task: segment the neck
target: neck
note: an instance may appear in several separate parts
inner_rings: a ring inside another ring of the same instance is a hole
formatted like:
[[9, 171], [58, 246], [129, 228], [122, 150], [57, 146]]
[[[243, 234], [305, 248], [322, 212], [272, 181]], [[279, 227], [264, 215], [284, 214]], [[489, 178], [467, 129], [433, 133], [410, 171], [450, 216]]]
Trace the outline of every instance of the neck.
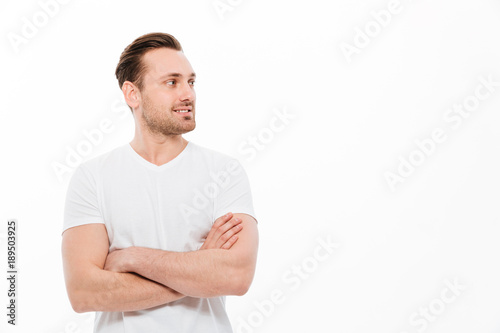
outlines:
[[154, 134], [143, 131], [138, 127], [136, 126], [135, 136], [130, 143], [131, 147], [142, 157], [146, 160], [156, 165], [162, 165], [169, 162], [182, 152], [189, 142], [181, 136], [183, 135], [175, 135], [167, 136], [159, 134]]

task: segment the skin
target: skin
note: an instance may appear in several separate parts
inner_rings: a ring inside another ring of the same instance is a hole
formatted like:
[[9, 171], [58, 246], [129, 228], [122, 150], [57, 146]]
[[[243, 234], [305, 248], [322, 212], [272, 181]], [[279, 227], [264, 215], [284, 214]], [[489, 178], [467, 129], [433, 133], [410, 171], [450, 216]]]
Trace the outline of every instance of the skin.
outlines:
[[[119, 272], [132, 272], [169, 287], [187, 296], [198, 297], [214, 297], [224, 295], [244, 295], [249, 288], [254, 275], [258, 241], [257, 236], [256, 221], [251, 217], [245, 214], [234, 214], [236, 220], [242, 226], [236, 226], [238, 233], [238, 241], [227, 250], [220, 248], [208, 248], [204, 250], [188, 252], [173, 252], [141, 247], [133, 247], [109, 253], [104, 269]], [[217, 241], [222, 244], [224, 239]]]
[[[109, 245], [106, 229], [103, 224], [89, 224], [68, 229], [63, 233], [62, 252], [66, 286], [71, 304], [76, 312], [99, 311], [132, 311], [145, 309], [175, 301], [186, 296], [197, 297], [212, 297], [224, 295], [243, 295], [248, 289], [254, 276], [258, 244], [257, 222], [250, 215], [228, 213], [215, 221], [199, 251], [183, 252], [174, 252], [142, 247], [132, 247], [108, 253]], [[195, 129], [195, 108], [196, 96], [194, 88], [195, 73], [183, 52], [165, 48], [148, 51], [142, 58], [147, 70], [144, 76], [142, 89], [127, 80], [121, 87], [126, 101], [133, 110], [135, 122], [135, 136], [129, 145], [146, 160], [157, 165], [168, 163], [184, 150], [188, 142], [181, 135]], [[190, 109], [191, 113], [181, 114], [173, 110]]]
[[[194, 88], [195, 73], [184, 54], [180, 51], [165, 48], [161, 48], [149, 52], [144, 55], [143, 60], [148, 69], [143, 79], [143, 90], [139, 89], [134, 83], [127, 81], [123, 84], [122, 89], [126, 101], [133, 110], [135, 122], [135, 137], [130, 143], [133, 149], [145, 159], [156, 165], [165, 164], [177, 156], [186, 146], [188, 142], [181, 135], [193, 130], [196, 126], [195, 115], [196, 94]], [[172, 110], [191, 107], [191, 114], [178, 114]]]
[[[62, 249], [63, 265], [67, 291], [73, 309], [79, 313], [91, 311], [133, 311], [146, 309], [181, 299], [184, 295], [166, 286], [132, 273], [122, 273], [103, 269], [108, 256], [109, 243], [106, 229], [103, 224], [88, 224], [67, 229], [63, 234]], [[204, 249], [230, 249], [238, 239], [238, 233], [242, 230], [234, 227], [240, 224], [232, 214], [226, 214], [215, 221], [202, 247]], [[84, 247], [85, 251], [81, 251]]]

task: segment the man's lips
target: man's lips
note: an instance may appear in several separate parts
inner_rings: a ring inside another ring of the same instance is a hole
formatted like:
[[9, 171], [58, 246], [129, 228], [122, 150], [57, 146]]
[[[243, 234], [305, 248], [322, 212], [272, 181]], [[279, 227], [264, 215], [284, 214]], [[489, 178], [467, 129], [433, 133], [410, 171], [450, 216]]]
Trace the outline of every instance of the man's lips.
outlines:
[[176, 112], [183, 113], [187, 113], [192, 111], [192, 107], [190, 106], [182, 106], [184, 107], [179, 107], [174, 109], [173, 111]]

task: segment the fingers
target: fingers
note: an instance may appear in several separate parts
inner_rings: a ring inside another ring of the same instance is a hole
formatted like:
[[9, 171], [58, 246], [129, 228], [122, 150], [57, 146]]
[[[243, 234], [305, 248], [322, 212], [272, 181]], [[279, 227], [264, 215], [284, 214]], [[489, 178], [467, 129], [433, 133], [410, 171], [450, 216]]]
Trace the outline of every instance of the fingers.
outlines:
[[[231, 233], [230, 230], [238, 225], [242, 222], [241, 219], [236, 218], [232, 218], [232, 219], [228, 221], [218, 228], [214, 234], [214, 239], [216, 248], [220, 248], [234, 233]], [[239, 229], [237, 228], [234, 230], [236, 231]], [[225, 234], [228, 233], [227, 235]]]
[[236, 224], [227, 224], [232, 222], [232, 217], [233, 217], [232, 213], [229, 213], [216, 220], [216, 222], [212, 227], [211, 231], [213, 239], [216, 242], [220, 237], [223, 234], [233, 226]]
[[215, 241], [219, 238], [215, 235], [219, 228], [229, 221], [233, 216], [231, 212], [228, 213], [218, 218], [214, 223], [207, 237], [207, 239], [209, 242], [213, 240]]
[[232, 228], [238, 225], [242, 222], [242, 220], [238, 218], [232, 218], [217, 229], [214, 235], [215, 238], [218, 239], [224, 234]]
[[228, 241], [222, 245], [221, 249], [230, 249], [236, 242], [238, 238], [238, 236], [236, 235], [232, 235], [234, 236], [230, 237]]
[[[238, 223], [232, 227], [219, 237], [216, 243], [216, 248], [228, 249], [236, 242], [237, 238], [236, 234], [238, 233], [242, 230], [241, 219], [239, 222], [235, 221], [234, 223]], [[226, 223], [227, 224], [230, 222]]]
[[229, 213], [220, 217], [215, 221], [204, 242], [200, 249], [228, 249], [232, 247], [238, 238], [236, 235], [238, 233], [242, 230], [242, 220], [238, 218], [233, 218], [233, 213]]
[[215, 230], [231, 219], [233, 216], [234, 215], [230, 212], [218, 218], [214, 223], [212, 227], [212, 229], [216, 229]]
[[200, 249], [202, 249], [213, 248], [215, 245], [216, 240], [217, 242], [218, 237], [215, 237], [215, 233], [217, 232], [218, 228], [231, 219], [233, 216], [231, 212], [228, 213], [216, 219], [211, 228], [208, 234], [205, 239], [203, 244]]

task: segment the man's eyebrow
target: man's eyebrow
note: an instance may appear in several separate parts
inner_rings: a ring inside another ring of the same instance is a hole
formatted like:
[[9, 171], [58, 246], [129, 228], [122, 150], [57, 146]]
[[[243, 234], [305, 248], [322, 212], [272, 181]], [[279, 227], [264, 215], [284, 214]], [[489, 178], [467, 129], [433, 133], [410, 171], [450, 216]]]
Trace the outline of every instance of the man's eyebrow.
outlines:
[[[163, 75], [159, 78], [162, 79], [169, 77], [183, 77], [183, 75], [179, 73], [167, 73]], [[188, 75], [188, 77], [196, 78], [196, 74], [194, 72]]]

